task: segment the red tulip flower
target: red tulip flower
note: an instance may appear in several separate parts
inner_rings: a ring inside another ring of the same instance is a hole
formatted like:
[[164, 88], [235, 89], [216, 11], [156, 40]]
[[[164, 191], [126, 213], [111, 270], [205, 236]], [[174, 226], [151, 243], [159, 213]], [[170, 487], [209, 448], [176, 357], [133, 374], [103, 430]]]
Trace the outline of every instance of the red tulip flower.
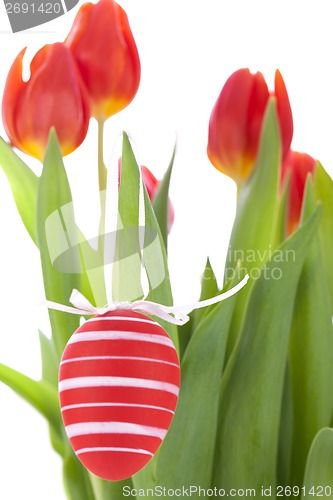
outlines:
[[289, 197], [287, 211], [287, 234], [290, 235], [295, 230], [298, 225], [300, 220], [305, 186], [307, 177], [309, 173], [313, 175], [316, 164], [316, 160], [306, 153], [295, 152], [290, 150], [288, 155], [282, 165], [281, 176], [281, 184], [283, 184], [288, 174], [290, 176]]
[[75, 62], [69, 49], [63, 43], [56, 43], [52, 45], [47, 45], [37, 52], [31, 63], [31, 72], [29, 80], [25, 82], [22, 78], [22, 65], [25, 49], [17, 56], [8, 74], [3, 95], [2, 108], [3, 123], [7, 134], [13, 145], [24, 152], [42, 160], [47, 146], [50, 129], [55, 128], [63, 155], [67, 155], [77, 148], [85, 138], [88, 128], [90, 116], [89, 101], [85, 88]]
[[132, 100], [136, 94], [140, 80], [140, 62], [137, 49], [128, 21], [125, 11], [113, 0], [100, 0], [97, 4], [85, 3], [79, 10], [69, 34], [65, 42], [72, 52], [76, 60], [84, 81], [89, 93], [92, 112], [92, 116], [100, 120], [104, 120], [126, 107]]
[[217, 169], [234, 179], [238, 183], [244, 182], [252, 171], [257, 155], [265, 110], [270, 96], [275, 96], [282, 143], [282, 155], [284, 159], [289, 150], [293, 133], [293, 125], [292, 114], [286, 88], [280, 72], [276, 70], [275, 79], [275, 91], [270, 93], [263, 76], [260, 72], [253, 74], [247, 69], [240, 69], [231, 75], [225, 84], [217, 100], [210, 118], [207, 154], [210, 160]]

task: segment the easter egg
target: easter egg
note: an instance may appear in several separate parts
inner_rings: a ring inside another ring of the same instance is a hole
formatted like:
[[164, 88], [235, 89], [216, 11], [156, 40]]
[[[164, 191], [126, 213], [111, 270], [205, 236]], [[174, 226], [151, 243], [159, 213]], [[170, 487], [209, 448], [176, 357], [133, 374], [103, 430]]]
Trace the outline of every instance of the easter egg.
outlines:
[[94, 316], [77, 329], [68, 342], [62, 357], [59, 373], [59, 391], [61, 411], [66, 433], [79, 460], [89, 471], [106, 480], [121, 480], [131, 476], [143, 468], [154, 455], [161, 444], [170, 426], [177, 405], [180, 381], [180, 371], [177, 353], [171, 340], [163, 328], [155, 321], [141, 314], [126, 310], [117, 310], [101, 315]]

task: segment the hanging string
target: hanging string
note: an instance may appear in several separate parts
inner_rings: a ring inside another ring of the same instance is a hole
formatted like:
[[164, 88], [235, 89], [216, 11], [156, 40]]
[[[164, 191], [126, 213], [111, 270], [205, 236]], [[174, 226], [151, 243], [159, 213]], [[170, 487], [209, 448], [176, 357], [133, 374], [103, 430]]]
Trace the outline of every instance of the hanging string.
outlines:
[[189, 313], [196, 309], [206, 307], [220, 302], [234, 295], [245, 286], [250, 276], [246, 275], [236, 286], [220, 294], [209, 299], [181, 306], [167, 306], [150, 301], [142, 300], [131, 302], [121, 302], [115, 303], [99, 308], [92, 305], [86, 297], [77, 290], [74, 289], [71, 295], [70, 300], [74, 307], [67, 306], [50, 301], [45, 301], [46, 306], [51, 309], [79, 315], [102, 315], [108, 312], [119, 310], [130, 310], [136, 312], [155, 316], [170, 323], [182, 326], [190, 320]]

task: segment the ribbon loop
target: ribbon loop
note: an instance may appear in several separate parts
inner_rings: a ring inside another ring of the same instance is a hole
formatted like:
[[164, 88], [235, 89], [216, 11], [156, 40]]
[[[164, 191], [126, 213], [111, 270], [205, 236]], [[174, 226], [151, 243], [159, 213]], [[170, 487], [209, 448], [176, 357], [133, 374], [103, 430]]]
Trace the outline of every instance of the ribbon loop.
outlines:
[[67, 312], [72, 314], [87, 315], [102, 315], [108, 312], [123, 309], [154, 316], [173, 324], [181, 326], [189, 321], [189, 313], [194, 310], [218, 303], [232, 296], [245, 286], [249, 278], [248, 274], [237, 285], [229, 290], [209, 299], [182, 306], [168, 306], [153, 302], [144, 300], [129, 302], [122, 302], [110, 304], [100, 308], [93, 306], [85, 296], [75, 288], [71, 294], [70, 301], [74, 307], [67, 306], [50, 301], [46, 301], [46, 306], [51, 309]]

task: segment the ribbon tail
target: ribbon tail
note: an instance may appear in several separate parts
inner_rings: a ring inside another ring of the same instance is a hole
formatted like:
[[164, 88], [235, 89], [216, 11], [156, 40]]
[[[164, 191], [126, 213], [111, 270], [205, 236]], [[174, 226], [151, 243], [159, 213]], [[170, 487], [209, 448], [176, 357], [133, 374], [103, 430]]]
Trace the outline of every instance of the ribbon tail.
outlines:
[[103, 308], [99, 309], [99, 308], [94, 307], [86, 297], [80, 292], [76, 289], [73, 289], [69, 300], [72, 304], [76, 310], [84, 311], [84, 314], [87, 315], [99, 314], [101, 310], [105, 309]]
[[184, 306], [176, 307], [163, 305], [153, 302], [142, 300], [131, 303], [127, 302], [118, 303], [100, 308], [93, 306], [86, 297], [77, 290], [75, 288], [71, 294], [70, 301], [74, 307], [72, 307], [47, 300], [44, 302], [48, 308], [64, 312], [80, 315], [101, 315], [114, 310], [123, 309], [135, 311], [140, 313], [155, 316], [172, 324], [182, 326], [190, 320], [189, 313], [196, 309], [206, 307], [220, 302], [236, 294], [247, 282], [250, 276], [246, 275], [241, 282], [234, 287], [227, 291], [209, 299]]
[[193, 310], [203, 308], [220, 302], [227, 299], [235, 294], [245, 286], [249, 278], [248, 273], [239, 283], [229, 290], [209, 299], [198, 302], [184, 306], [181, 306], [173, 308], [173, 312], [176, 314], [181, 313], [181, 312], [187, 314], [193, 311]]
[[156, 303], [148, 301], [138, 301], [132, 304], [132, 309], [134, 311], [155, 316], [172, 324], [180, 326], [184, 324], [190, 320], [189, 316], [180, 311], [176, 312], [172, 306], [166, 306]]
[[90, 315], [91, 313], [90, 311], [79, 309], [75, 307], [68, 306], [51, 301], [47, 300], [46, 300], [42, 302], [42, 305], [45, 305], [48, 309], [57, 310], [57, 311], [69, 313], [79, 315]]

